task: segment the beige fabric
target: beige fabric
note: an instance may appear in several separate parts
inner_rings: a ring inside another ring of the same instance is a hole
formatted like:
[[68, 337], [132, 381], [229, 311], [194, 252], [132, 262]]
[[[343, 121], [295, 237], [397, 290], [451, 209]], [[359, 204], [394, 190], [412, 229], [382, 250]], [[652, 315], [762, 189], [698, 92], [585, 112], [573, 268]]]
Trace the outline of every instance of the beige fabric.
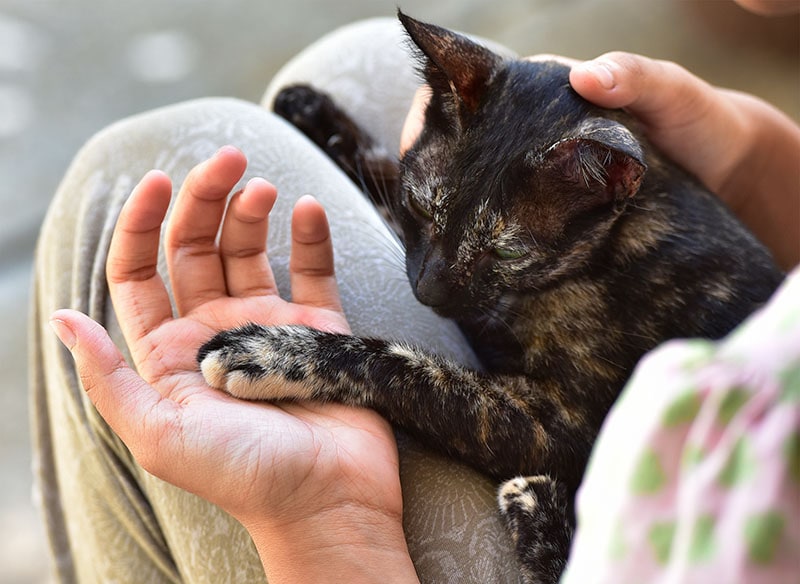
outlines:
[[[79, 386], [70, 356], [47, 327], [48, 316], [59, 307], [79, 308], [106, 326], [119, 346], [125, 347], [107, 295], [104, 266], [110, 234], [120, 207], [136, 181], [150, 168], [162, 168], [178, 186], [190, 168], [228, 142], [241, 148], [251, 161], [244, 181], [253, 176], [265, 176], [277, 185], [280, 197], [270, 222], [270, 253], [278, 283], [287, 282], [288, 218], [294, 199], [311, 192], [325, 204], [331, 221], [344, 306], [354, 331], [412, 340], [471, 363], [473, 358], [456, 328], [414, 302], [403, 272], [401, 254], [374, 211], [352, 184], [310, 143], [262, 107], [229, 99], [206, 99], [162, 109], [120, 122], [94, 137], [77, 156], [57, 192], [42, 229], [36, 259], [31, 328], [31, 383], [37, 486], [59, 580], [66, 582], [260, 582], [265, 577], [249, 536], [237, 522], [217, 508], [144, 472], [99, 416]], [[421, 579], [425, 583], [517, 582], [517, 571], [510, 541], [499, 521], [495, 505], [495, 484], [471, 470], [428, 452], [401, 435], [401, 471], [406, 509], [405, 524], [410, 550]], [[386, 114], [374, 132], [392, 148], [414, 86], [397, 25], [383, 19], [349, 28], [323, 39], [275, 80], [317, 78], [314, 69], [320, 65], [319, 86], [334, 79], [348, 88], [338, 97], [356, 104], [373, 87], [374, 71], [398, 71], [395, 94], [382, 84]], [[328, 55], [319, 65], [312, 56]]]

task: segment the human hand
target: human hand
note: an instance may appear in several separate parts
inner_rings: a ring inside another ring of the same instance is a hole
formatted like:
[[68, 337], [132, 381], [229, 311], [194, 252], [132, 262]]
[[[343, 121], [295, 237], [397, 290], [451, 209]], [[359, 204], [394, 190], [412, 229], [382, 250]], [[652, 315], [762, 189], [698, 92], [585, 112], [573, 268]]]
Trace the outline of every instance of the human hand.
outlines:
[[624, 108], [641, 121], [650, 140], [674, 161], [694, 175], [731, 207], [738, 216], [771, 250], [779, 264], [788, 269], [800, 260], [800, 127], [780, 111], [754, 96], [712, 86], [677, 64], [622, 52], [613, 52], [583, 63], [573, 61], [570, 82], [575, 90], [587, 100], [606, 108]]
[[300, 199], [293, 213], [290, 270], [293, 303], [279, 298], [266, 253], [267, 217], [277, 195], [274, 187], [262, 179], [254, 179], [226, 205], [227, 195], [245, 171], [246, 159], [240, 151], [227, 147], [191, 171], [179, 193], [165, 231], [165, 251], [178, 317], [174, 316], [167, 290], [157, 271], [160, 231], [171, 197], [171, 180], [160, 172], [149, 172], [136, 187], [118, 219], [107, 261], [107, 277], [112, 301], [138, 373], [128, 366], [101, 326], [75, 311], [58, 311], [51, 318], [57, 333], [73, 353], [84, 389], [98, 410], [145, 470], [222, 507], [249, 529], [271, 581], [324, 581], [341, 568], [351, 581], [369, 581], [370, 559], [377, 561], [381, 574], [399, 561], [398, 575], [411, 568], [402, 531], [402, 507], [396, 447], [390, 426], [373, 411], [307, 403], [268, 404], [239, 401], [206, 385], [194, 360], [198, 347], [218, 331], [250, 321], [268, 325], [303, 324], [335, 332], [348, 332], [333, 273], [332, 248], [325, 212], [313, 198]]
[[677, 64], [622, 52], [612, 52], [590, 61], [574, 62], [570, 75], [570, 82], [575, 90], [586, 99], [600, 106], [613, 109], [624, 108], [641, 121], [650, 139], [669, 157], [696, 176], [712, 191], [723, 194], [737, 169], [749, 153], [750, 136], [756, 130], [750, 126], [758, 110], [765, 105], [749, 95], [714, 87]]
[[[800, 262], [800, 159], [800, 127], [776, 108], [753, 96], [712, 86], [677, 64], [622, 52], [612, 52], [587, 62], [551, 55], [537, 55], [530, 60], [556, 59], [571, 67], [570, 83], [582, 97], [602, 107], [626, 109], [641, 121], [649, 139], [670, 158], [695, 176], [729, 205], [734, 212], [770, 249], [781, 266], [787, 269]], [[426, 107], [430, 97], [430, 88], [423, 86], [416, 93], [402, 131], [400, 146], [401, 155], [412, 146], [422, 129]]]

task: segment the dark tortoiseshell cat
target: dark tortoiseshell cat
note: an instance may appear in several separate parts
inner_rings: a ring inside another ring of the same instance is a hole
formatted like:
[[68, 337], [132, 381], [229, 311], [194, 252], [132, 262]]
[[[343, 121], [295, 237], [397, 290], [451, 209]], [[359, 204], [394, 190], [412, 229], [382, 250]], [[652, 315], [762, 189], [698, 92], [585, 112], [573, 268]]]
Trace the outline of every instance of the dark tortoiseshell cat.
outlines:
[[767, 253], [714, 196], [646, 144], [626, 113], [599, 109], [579, 98], [569, 86], [566, 65], [505, 59], [457, 34], [399, 15], [419, 53], [424, 77], [433, 90], [421, 135], [399, 163], [375, 157], [371, 140], [326, 97], [307, 87], [289, 87], [279, 97], [275, 110], [294, 122], [345, 168], [372, 190], [392, 180], [397, 185], [385, 203], [407, 249], [407, 273], [418, 300], [460, 324], [485, 366], [486, 373], [467, 370], [436, 356], [393, 341], [331, 334], [305, 328], [248, 326], [219, 334], [201, 349], [198, 360], [209, 383], [242, 398], [327, 400], [370, 407], [429, 445], [505, 482], [499, 496], [502, 515], [514, 536], [526, 581], [556, 582], [567, 558], [573, 522], [572, 501], [600, 425], [641, 355], [675, 336], [717, 338], [725, 334], [768, 298], [783, 277]]

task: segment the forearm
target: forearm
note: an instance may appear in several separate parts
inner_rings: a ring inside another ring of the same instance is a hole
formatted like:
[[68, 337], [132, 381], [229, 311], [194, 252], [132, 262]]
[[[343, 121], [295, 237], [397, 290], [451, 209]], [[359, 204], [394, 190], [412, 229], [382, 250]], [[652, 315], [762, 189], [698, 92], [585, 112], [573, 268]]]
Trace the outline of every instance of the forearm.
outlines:
[[746, 121], [746, 137], [748, 145], [739, 163], [719, 190], [719, 196], [728, 203], [736, 214], [771, 251], [781, 267], [788, 270], [800, 262], [800, 127], [778, 110], [755, 97], [730, 91], [730, 98], [739, 103], [742, 110], [747, 112]]
[[284, 524], [261, 525], [248, 527], [264, 567], [268, 580], [271, 584], [330, 583], [346, 582], [356, 584], [382, 583], [388, 581], [411, 584], [419, 582], [406, 545], [401, 518], [390, 517], [371, 509], [334, 508], [301, 521]]

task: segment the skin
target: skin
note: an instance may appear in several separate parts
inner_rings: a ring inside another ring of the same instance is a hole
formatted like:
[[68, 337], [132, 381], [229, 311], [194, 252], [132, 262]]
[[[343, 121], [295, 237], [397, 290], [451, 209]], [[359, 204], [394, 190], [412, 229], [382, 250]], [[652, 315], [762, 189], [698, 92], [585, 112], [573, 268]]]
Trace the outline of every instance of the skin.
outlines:
[[751, 12], [765, 16], [773, 16], [794, 13], [800, 9], [800, 3], [796, 0], [735, 0], [739, 5]]
[[[93, 404], [146, 470], [223, 508], [243, 524], [255, 541], [270, 582], [383, 582], [389, 572], [396, 582], [418, 582], [405, 545], [396, 447], [389, 426], [373, 412], [331, 405], [246, 403], [227, 397], [205, 385], [194, 360], [197, 348], [215, 332], [249, 321], [265, 324], [304, 324], [332, 331], [347, 332], [333, 273], [332, 248], [324, 212], [314, 199], [302, 198], [295, 207], [290, 269], [293, 303], [282, 300], [277, 294], [264, 245], [269, 211], [275, 198], [275, 188], [258, 178], [233, 198], [225, 216], [225, 197], [244, 172], [246, 161], [242, 153], [228, 146], [188, 176], [167, 226], [165, 244], [178, 315], [172, 313], [164, 284], [155, 271], [160, 229], [172, 191], [168, 177], [154, 170], [142, 179], [125, 206], [115, 230], [107, 266], [110, 294], [139, 374], [129, 367], [100, 325], [72, 310], [57, 311], [51, 321], [57, 334], [73, 354], [80, 377]], [[800, 128], [772, 107], [750, 96], [714, 88], [674, 64], [623, 53], [611, 53], [582, 64], [574, 61], [570, 81], [578, 93], [601, 106], [626, 108], [641, 119], [654, 142], [721, 196], [773, 251], [785, 268], [800, 261], [798, 160]], [[422, 126], [427, 95], [425, 87], [418, 92], [403, 131], [401, 149], [410, 147]], [[219, 246], [213, 241], [221, 227]]]
[[[110, 294], [138, 373], [129, 367], [102, 327], [77, 311], [56, 311], [51, 320], [55, 331], [74, 356], [83, 387], [96, 407], [146, 471], [215, 503], [239, 520], [253, 537], [270, 582], [377, 582], [391, 572], [399, 582], [418, 582], [404, 540], [397, 451], [390, 426], [372, 411], [331, 405], [250, 403], [236, 400], [206, 385], [193, 358], [199, 346], [216, 332], [249, 321], [271, 324], [303, 324], [337, 332], [350, 331], [341, 310], [333, 268], [333, 255], [326, 217], [320, 205], [310, 197], [301, 198], [293, 212], [290, 275], [294, 303], [279, 298], [266, 253], [267, 218], [277, 193], [264, 179], [253, 179], [231, 201], [226, 215], [226, 197], [246, 169], [245, 155], [228, 146], [190, 172], [180, 192], [166, 229], [164, 245], [178, 314], [173, 315], [165, 285], [156, 271], [160, 227], [172, 194], [169, 177], [153, 170], [140, 181], [120, 214], [106, 265]], [[221, 227], [219, 245], [214, 240]]]
[[626, 53], [614, 52], [574, 66], [569, 79], [575, 90], [588, 100], [605, 107], [627, 109], [642, 122], [651, 140], [677, 163], [693, 174], [730, 206], [744, 224], [767, 245], [778, 263], [786, 270], [800, 263], [800, 127], [787, 116], [764, 101], [744, 93], [713, 87], [676, 64]]

